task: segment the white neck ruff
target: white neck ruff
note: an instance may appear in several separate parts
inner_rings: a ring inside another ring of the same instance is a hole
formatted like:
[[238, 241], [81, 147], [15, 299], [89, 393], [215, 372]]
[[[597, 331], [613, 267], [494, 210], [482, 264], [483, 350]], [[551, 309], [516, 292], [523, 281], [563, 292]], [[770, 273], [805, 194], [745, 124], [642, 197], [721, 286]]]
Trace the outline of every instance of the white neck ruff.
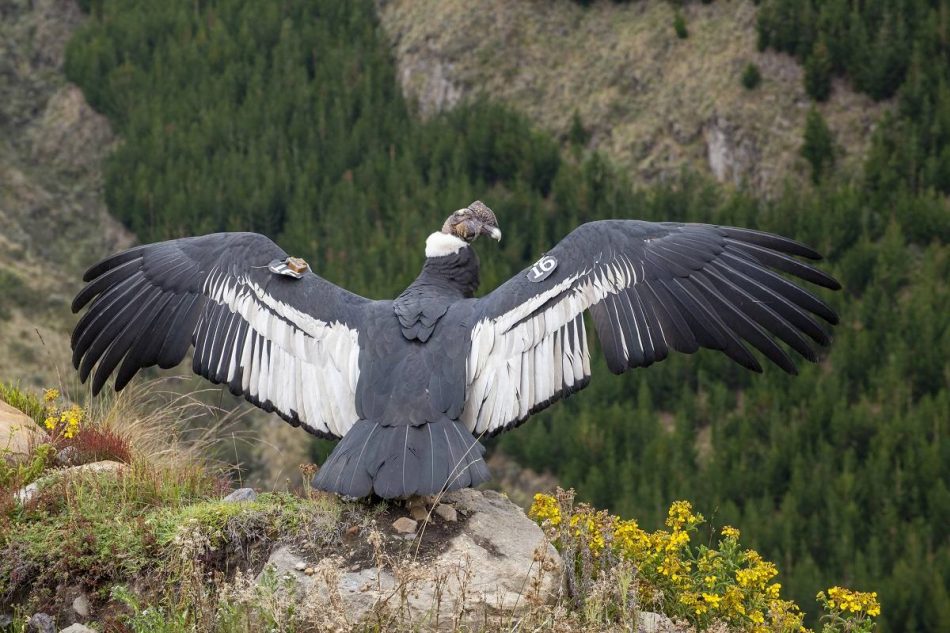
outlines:
[[425, 253], [426, 257], [440, 257], [458, 253], [461, 248], [468, 245], [465, 241], [453, 235], [440, 232], [435, 232], [428, 236], [426, 242]]

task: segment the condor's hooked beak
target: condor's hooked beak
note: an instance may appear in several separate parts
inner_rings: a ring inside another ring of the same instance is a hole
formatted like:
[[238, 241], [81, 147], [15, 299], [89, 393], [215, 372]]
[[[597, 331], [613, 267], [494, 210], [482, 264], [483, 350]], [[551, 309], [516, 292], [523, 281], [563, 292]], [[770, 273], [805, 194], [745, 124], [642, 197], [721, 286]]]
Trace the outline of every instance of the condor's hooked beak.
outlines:
[[500, 242], [502, 236], [502, 232], [497, 226], [483, 225], [482, 229], [482, 233], [487, 235], [496, 240]]

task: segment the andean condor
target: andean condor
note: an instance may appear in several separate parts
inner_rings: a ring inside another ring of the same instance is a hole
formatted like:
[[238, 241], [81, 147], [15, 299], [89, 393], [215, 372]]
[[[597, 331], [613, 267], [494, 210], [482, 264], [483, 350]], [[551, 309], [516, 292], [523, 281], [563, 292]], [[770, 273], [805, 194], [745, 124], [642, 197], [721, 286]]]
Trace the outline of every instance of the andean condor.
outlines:
[[792, 257], [819, 259], [820, 255], [797, 241], [759, 231], [710, 225], [614, 220], [587, 223], [577, 228], [536, 262], [484, 297], [473, 298], [479, 282], [479, 261], [470, 244], [479, 235], [502, 237], [493, 212], [479, 201], [450, 215], [440, 230], [427, 237], [422, 272], [396, 300], [368, 300], [336, 286], [301, 266], [264, 235], [249, 233], [221, 233], [138, 246], [105, 259], [88, 270], [72, 306], [74, 312], [91, 303], [72, 335], [73, 360], [84, 382], [97, 364], [91, 388], [96, 395], [117, 367], [115, 388], [120, 391], [141, 367], [177, 365], [194, 345], [193, 371], [321, 438], [343, 438], [314, 478], [314, 487], [353, 497], [403, 498], [476, 485], [490, 478], [478, 438], [514, 428], [534, 413], [587, 385], [591, 375], [584, 311], [589, 311], [612, 373], [661, 361], [673, 350], [690, 354], [701, 347], [719, 350], [748, 369], [762, 371], [746, 342], [790, 374], [797, 368], [776, 338], [811, 362], [818, 359], [813, 343], [827, 346], [830, 336], [815, 317], [834, 325], [838, 316], [826, 303], [774, 271], [832, 289], [841, 287], [831, 276]]

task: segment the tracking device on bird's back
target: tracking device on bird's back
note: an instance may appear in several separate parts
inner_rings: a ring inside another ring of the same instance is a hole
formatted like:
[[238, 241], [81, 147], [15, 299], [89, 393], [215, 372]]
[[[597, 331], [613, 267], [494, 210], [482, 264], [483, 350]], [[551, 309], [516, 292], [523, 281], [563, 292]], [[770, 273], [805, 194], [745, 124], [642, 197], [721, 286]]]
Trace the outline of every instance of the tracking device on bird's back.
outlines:
[[272, 260], [268, 266], [269, 270], [274, 273], [292, 277], [299, 280], [309, 268], [308, 263], [301, 258], [293, 257], [289, 257], [283, 260]]
[[540, 282], [547, 278], [555, 269], [558, 263], [555, 257], [548, 255], [544, 255], [530, 268], [527, 274], [528, 280], [532, 282]]

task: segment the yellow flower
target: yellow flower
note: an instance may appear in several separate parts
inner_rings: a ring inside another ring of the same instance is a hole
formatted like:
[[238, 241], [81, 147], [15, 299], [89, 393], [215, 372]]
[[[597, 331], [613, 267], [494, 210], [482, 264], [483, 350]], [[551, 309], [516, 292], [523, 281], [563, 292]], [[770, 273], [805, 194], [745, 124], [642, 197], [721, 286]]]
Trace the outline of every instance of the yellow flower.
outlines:
[[77, 405], [72, 405], [70, 408], [62, 412], [59, 421], [66, 425], [63, 431], [63, 436], [68, 439], [74, 437], [78, 431], [84, 417], [84, 411]]
[[54, 388], [49, 388], [44, 391], [43, 400], [48, 403], [53, 401], [59, 398], [60, 394], [59, 390]]
[[864, 613], [871, 617], [877, 617], [881, 611], [876, 592], [860, 592], [836, 586], [828, 589], [826, 598], [825, 592], [819, 592], [816, 597], [818, 601], [830, 609], [842, 612], [846, 611], [857, 614]]
[[750, 550], [745, 553], [745, 560], [752, 565], [748, 568], [736, 570], [736, 579], [740, 586], [750, 588], [755, 588], [764, 589], [766, 583], [778, 573], [774, 564], [762, 560], [760, 555], [755, 552]]
[[759, 611], [757, 610], [750, 613], [749, 617], [751, 621], [757, 624], [761, 624], [764, 623], [764, 615]]
[[539, 493], [534, 496], [533, 503], [529, 511], [529, 515], [542, 523], [548, 519], [553, 526], [559, 525], [561, 521], [561, 516], [559, 507], [557, 501], [553, 496]]
[[714, 608], [721, 602], [722, 598], [717, 595], [704, 592], [700, 595], [702, 595], [704, 601], [710, 606]]
[[693, 515], [691, 503], [681, 500], [673, 502], [668, 512], [668, 517], [666, 521], [666, 525], [674, 529], [680, 528], [684, 525], [693, 526], [703, 521], [702, 515]]
[[58, 423], [58, 418], [53, 416], [48, 416], [44, 421], [44, 425], [47, 429], [52, 430], [55, 428]]
[[638, 525], [636, 521], [632, 520], [626, 521], [619, 521], [614, 525], [613, 539], [619, 549], [621, 554], [629, 558], [635, 559], [644, 554], [650, 545], [650, 541], [649, 537]]
[[740, 532], [737, 528], [727, 525], [722, 528], [721, 532], [724, 538], [737, 540], [740, 536]]

